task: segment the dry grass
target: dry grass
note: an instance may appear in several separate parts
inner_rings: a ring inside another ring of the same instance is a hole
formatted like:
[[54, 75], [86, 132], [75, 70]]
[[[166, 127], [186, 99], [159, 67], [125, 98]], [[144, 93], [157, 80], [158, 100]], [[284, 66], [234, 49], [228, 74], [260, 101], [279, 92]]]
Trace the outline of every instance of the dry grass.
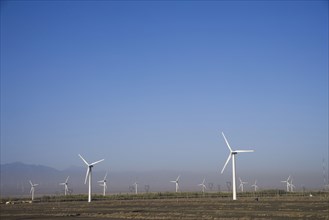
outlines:
[[243, 198], [237, 201], [233, 201], [229, 199], [207, 198], [173, 199], [124, 200], [114, 200], [94, 201], [90, 204], [85, 201], [55, 202], [44, 202], [29, 204], [22, 204], [7, 205], [1, 204], [1, 219], [55, 219], [59, 218], [64, 219], [148, 219], [184, 219], [188, 220], [195, 219], [242, 219], [246, 220], [251, 219], [329, 219], [329, 201], [327, 197], [287, 197], [278, 198], [263, 198], [258, 201], [251, 198]]

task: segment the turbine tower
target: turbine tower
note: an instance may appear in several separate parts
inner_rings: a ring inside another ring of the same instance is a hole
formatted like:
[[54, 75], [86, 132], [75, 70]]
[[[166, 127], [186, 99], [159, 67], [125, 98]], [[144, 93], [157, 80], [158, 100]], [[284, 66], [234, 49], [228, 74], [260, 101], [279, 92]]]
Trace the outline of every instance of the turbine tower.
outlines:
[[256, 192], [258, 188], [257, 184], [257, 180], [254, 181], [256, 182], [252, 185], [250, 186], [253, 187], [254, 187], [254, 191]]
[[176, 194], [178, 192], [179, 186], [179, 181], [180, 175], [179, 175], [176, 180], [172, 181], [169, 182], [175, 183], [176, 187]]
[[64, 185], [64, 195], [66, 196], [69, 190], [68, 187], [68, 182], [69, 176], [68, 176], [65, 182], [58, 184], [60, 185]]
[[235, 155], [239, 153], [254, 152], [254, 150], [232, 150], [232, 149], [229, 144], [223, 132], [222, 133], [223, 137], [230, 151], [230, 153], [224, 166], [221, 172], [222, 174], [224, 171], [226, 166], [231, 158], [232, 158], [232, 173], [233, 191], [233, 200], [236, 200], [236, 178], [235, 161]]
[[35, 187], [39, 185], [40, 184], [33, 184], [31, 180], [29, 181], [31, 185], [31, 189], [30, 192], [32, 196], [32, 199], [31, 199], [33, 202], [34, 198]]
[[87, 179], [89, 179], [89, 183], [88, 198], [88, 202], [91, 202], [92, 186], [92, 169], [94, 165], [98, 163], [103, 161], [104, 159], [94, 162], [90, 164], [79, 154], [79, 156], [87, 166], [87, 170], [85, 180], [85, 184], [87, 183]]
[[290, 186], [290, 192], [294, 192], [294, 189], [295, 187], [292, 182], [293, 182], [293, 181], [292, 177], [291, 180], [289, 184]]
[[248, 184], [248, 182], [244, 182], [240, 179], [242, 178], [239, 178], [240, 183], [239, 187], [241, 190], [242, 193], [244, 190], [244, 184]]
[[108, 172], [106, 172], [106, 173], [103, 180], [97, 181], [102, 184], [99, 185], [103, 187], [103, 196], [107, 195], [106, 194], [107, 184], [106, 176], [107, 177]]
[[135, 192], [135, 194], [138, 194], [138, 185], [137, 180], [134, 184]]
[[205, 178], [204, 178], [202, 183], [201, 184], [197, 184], [202, 187], [202, 193], [204, 194], [206, 187], [205, 182]]
[[287, 180], [280, 181], [283, 183], [287, 183], [286, 184], [287, 189], [286, 187], [287, 191], [288, 192], [289, 192], [290, 182], [289, 184], [290, 176], [289, 174], [289, 178], [288, 176]]

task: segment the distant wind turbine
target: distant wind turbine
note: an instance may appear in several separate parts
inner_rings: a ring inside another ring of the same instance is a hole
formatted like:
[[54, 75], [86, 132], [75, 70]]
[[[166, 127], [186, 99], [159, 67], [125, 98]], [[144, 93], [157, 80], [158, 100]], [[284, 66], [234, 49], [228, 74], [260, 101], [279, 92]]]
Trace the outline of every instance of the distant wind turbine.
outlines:
[[176, 187], [176, 194], [178, 192], [179, 188], [179, 181], [180, 175], [179, 175], [176, 180], [172, 181], [169, 182], [175, 183]]
[[85, 180], [85, 184], [87, 183], [87, 179], [89, 179], [89, 183], [88, 198], [88, 202], [91, 202], [92, 186], [92, 169], [94, 165], [98, 163], [103, 161], [104, 159], [94, 162], [90, 164], [79, 154], [79, 156], [87, 166], [87, 170]]
[[254, 187], [254, 191], [256, 192], [258, 188], [257, 184], [257, 180], [254, 181], [256, 182], [252, 185], [250, 186], [253, 187]]
[[68, 176], [65, 182], [58, 184], [60, 185], [64, 185], [64, 192], [65, 196], [66, 196], [69, 190], [68, 187], [68, 182], [69, 176]]
[[289, 184], [290, 176], [289, 174], [289, 178], [288, 176], [287, 180], [280, 181], [283, 183], [286, 183], [286, 188], [287, 192], [289, 192], [290, 182]]
[[31, 200], [32, 200], [33, 202], [34, 198], [35, 187], [39, 185], [40, 184], [33, 184], [31, 180], [29, 181], [31, 185], [31, 189], [30, 192], [32, 196]]
[[103, 196], [107, 195], [106, 194], [107, 184], [106, 176], [107, 177], [108, 172], [106, 172], [106, 173], [103, 180], [97, 181], [102, 184], [99, 185], [103, 187]]
[[239, 153], [254, 152], [254, 150], [232, 150], [232, 149], [229, 144], [223, 132], [222, 133], [223, 137], [230, 151], [230, 153], [224, 166], [221, 172], [222, 174], [224, 171], [226, 166], [231, 158], [232, 158], [232, 171], [233, 193], [233, 200], [236, 200], [236, 178], [235, 161], [235, 155]]
[[205, 182], [205, 178], [204, 178], [202, 183], [201, 184], [197, 184], [202, 187], [202, 193], [204, 194], [206, 187]]
[[241, 190], [242, 193], [244, 190], [244, 184], [248, 184], [248, 182], [244, 182], [240, 179], [242, 178], [239, 178], [240, 183], [239, 187]]

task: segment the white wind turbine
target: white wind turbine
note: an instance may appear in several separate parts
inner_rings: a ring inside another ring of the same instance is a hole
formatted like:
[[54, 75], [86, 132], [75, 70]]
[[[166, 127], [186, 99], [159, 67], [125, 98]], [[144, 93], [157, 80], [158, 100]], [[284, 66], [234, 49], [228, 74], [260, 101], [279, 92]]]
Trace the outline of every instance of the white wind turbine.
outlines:
[[179, 186], [179, 181], [180, 175], [179, 175], [176, 180], [172, 181], [169, 182], [175, 183], [176, 187], [176, 194], [178, 192]]
[[230, 153], [224, 166], [221, 172], [222, 174], [224, 171], [226, 166], [231, 158], [232, 158], [232, 173], [233, 191], [233, 200], [236, 200], [236, 179], [235, 162], [235, 155], [239, 153], [254, 152], [254, 150], [235, 150], [233, 151], [228, 142], [223, 132], [222, 133], [223, 137], [230, 151]]
[[205, 182], [205, 178], [204, 178], [202, 183], [201, 184], [197, 184], [202, 187], [202, 193], [204, 193], [206, 188]]
[[107, 195], [106, 194], [107, 184], [106, 176], [107, 177], [108, 172], [106, 172], [106, 173], [103, 180], [97, 181], [102, 184], [99, 185], [103, 187], [103, 196]]
[[65, 196], [66, 196], [69, 190], [68, 187], [68, 182], [69, 176], [68, 176], [65, 182], [58, 184], [60, 185], [64, 185], [64, 192]]
[[92, 167], [96, 164], [103, 161], [104, 159], [94, 162], [90, 164], [79, 154], [79, 156], [84, 162], [87, 166], [87, 170], [85, 180], [85, 184], [87, 183], [87, 179], [89, 179], [89, 183], [88, 198], [88, 202], [91, 202], [91, 198], [92, 182]]
[[289, 192], [290, 182], [289, 184], [290, 176], [289, 174], [289, 178], [288, 176], [287, 180], [280, 181], [283, 183], [286, 183], [287, 191], [288, 192]]
[[254, 187], [254, 191], [256, 192], [258, 188], [257, 181], [256, 179], [255, 182], [252, 186], [251, 184], [251, 187]]
[[240, 183], [239, 187], [241, 190], [242, 193], [244, 190], [244, 184], [248, 184], [248, 182], [244, 182], [240, 179], [242, 178], [239, 178]]
[[34, 198], [35, 187], [39, 185], [40, 184], [33, 184], [31, 180], [29, 181], [31, 185], [31, 189], [30, 192], [32, 196], [32, 200], [33, 202]]

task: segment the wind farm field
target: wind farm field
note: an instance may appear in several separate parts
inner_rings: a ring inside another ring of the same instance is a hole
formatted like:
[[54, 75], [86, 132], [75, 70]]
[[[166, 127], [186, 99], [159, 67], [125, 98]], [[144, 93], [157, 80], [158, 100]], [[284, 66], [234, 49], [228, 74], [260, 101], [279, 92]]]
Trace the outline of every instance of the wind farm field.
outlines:
[[126, 219], [229, 219], [329, 219], [329, 198], [327, 194], [310, 197], [308, 196], [289, 196], [259, 197], [258, 201], [253, 197], [241, 197], [236, 201], [232, 201], [230, 197], [198, 197], [156, 198], [128, 197], [114, 198], [108, 197], [104, 199], [95, 198], [90, 204], [83, 197], [83, 200], [64, 200], [52, 198], [48, 201], [42, 199], [34, 203], [25, 203], [19, 202], [16, 204], [1, 204], [0, 219], [109, 219], [113, 220]]

